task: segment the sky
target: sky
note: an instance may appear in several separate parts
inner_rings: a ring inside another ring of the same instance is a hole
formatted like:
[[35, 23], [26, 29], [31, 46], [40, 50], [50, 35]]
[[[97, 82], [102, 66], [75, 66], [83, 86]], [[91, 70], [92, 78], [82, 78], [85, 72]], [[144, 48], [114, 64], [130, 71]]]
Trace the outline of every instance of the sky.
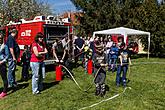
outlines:
[[50, 5], [51, 5], [52, 9], [56, 14], [60, 14], [65, 12], [68, 11], [75, 11], [76, 9], [72, 2], [69, 0], [47, 0]]
[[[55, 14], [61, 14], [67, 11], [76, 11], [76, 9], [72, 2], [69, 0], [47, 0], [47, 1], [51, 6], [54, 13], [55, 11]], [[159, 2], [162, 0], [158, 0]]]

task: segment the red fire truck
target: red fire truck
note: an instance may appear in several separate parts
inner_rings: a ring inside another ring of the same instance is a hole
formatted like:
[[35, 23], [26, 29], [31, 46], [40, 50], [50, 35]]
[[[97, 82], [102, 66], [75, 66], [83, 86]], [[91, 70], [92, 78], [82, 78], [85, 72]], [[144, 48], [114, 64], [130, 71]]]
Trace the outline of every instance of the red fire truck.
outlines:
[[[58, 38], [68, 37], [70, 32], [72, 32], [72, 28], [71, 23], [70, 23], [68, 18], [62, 19], [58, 19], [52, 16], [44, 17], [46, 16], [37, 16], [32, 20], [27, 21], [23, 19], [22, 19], [18, 22], [11, 22], [10, 20], [9, 24], [6, 25], [8, 26], [1, 27], [0, 30], [4, 33], [6, 38], [5, 38], [6, 40], [11, 29], [15, 29], [14, 28], [18, 30], [18, 34], [16, 40], [19, 46], [21, 51], [20, 55], [22, 54], [24, 47], [24, 45], [26, 45], [30, 46], [34, 41], [35, 36], [38, 32], [42, 32], [45, 36], [44, 40], [47, 46], [48, 52], [48, 56], [47, 54], [45, 62], [46, 64], [50, 64], [54, 63], [53, 56], [51, 51], [52, 45], [55, 39]], [[20, 59], [17, 60], [20, 61]]]

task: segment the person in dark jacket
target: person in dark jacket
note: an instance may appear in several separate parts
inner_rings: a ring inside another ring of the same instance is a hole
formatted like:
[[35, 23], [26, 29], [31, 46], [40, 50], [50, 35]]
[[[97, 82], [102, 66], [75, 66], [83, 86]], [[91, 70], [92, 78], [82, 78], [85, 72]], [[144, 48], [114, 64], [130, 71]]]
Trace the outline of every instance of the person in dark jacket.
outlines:
[[28, 48], [28, 45], [25, 45], [24, 47], [24, 51], [21, 57], [21, 62], [23, 63], [22, 68], [22, 76], [21, 81], [27, 81], [29, 77], [29, 72], [30, 62], [31, 54]]
[[12, 29], [14, 30], [11, 30], [11, 33], [8, 37], [6, 44], [9, 50], [8, 66], [8, 77], [9, 87], [16, 87], [17, 85], [16, 79], [15, 77], [15, 73], [17, 60], [20, 54], [20, 49], [18, 45], [18, 44], [15, 39], [17, 35], [18, 31], [16, 29]]
[[[66, 45], [64, 46], [62, 45], [62, 41], [60, 39], [56, 39], [56, 40], [53, 45], [52, 47], [53, 51], [53, 56], [54, 54], [55, 60], [57, 65], [62, 64], [64, 64], [71, 72], [72, 68], [68, 59], [68, 51]], [[64, 76], [71, 78], [70, 77], [70, 76], [68, 72], [64, 71]]]
[[[106, 56], [105, 55], [103, 50], [102, 52], [103, 48], [104, 47], [96, 46], [97, 47], [98, 47], [94, 57], [95, 70], [96, 68], [97, 73], [94, 74], [96, 75], [95, 78], [94, 82], [96, 86], [96, 90], [95, 95], [97, 95], [104, 96], [106, 91], [105, 90], [105, 83], [106, 75], [105, 66], [107, 66], [105, 59]], [[98, 43], [96, 43], [96, 45], [101, 45]]]

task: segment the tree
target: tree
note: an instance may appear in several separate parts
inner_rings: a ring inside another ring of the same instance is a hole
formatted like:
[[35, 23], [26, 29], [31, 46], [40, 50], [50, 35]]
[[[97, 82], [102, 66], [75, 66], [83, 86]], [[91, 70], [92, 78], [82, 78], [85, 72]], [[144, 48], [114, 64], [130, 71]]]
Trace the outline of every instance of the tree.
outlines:
[[32, 18], [37, 15], [46, 15], [51, 14], [51, 11], [48, 4], [46, 2], [39, 0], [41, 1], [33, 0], [1, 0], [0, 3], [0, 9], [1, 13], [0, 11], [1, 21], [1, 25], [5, 25], [11, 21], [9, 20], [16, 21], [21, 18]]
[[80, 22], [80, 26], [81, 28], [80, 33], [82, 33], [82, 31], [85, 31], [86, 34], [92, 32], [96, 30], [99, 30], [109, 28], [116, 27], [114, 26], [119, 25], [118, 22], [119, 22], [121, 18], [120, 15], [116, 14], [120, 11], [118, 11], [117, 3], [116, 5], [115, 0], [82, 0], [71, 0], [75, 5], [77, 8], [84, 12], [84, 16], [81, 18]]
[[[97, 30], [101, 30], [109, 28], [124, 26], [130, 28], [151, 32], [151, 52], [156, 53], [161, 53], [163, 49], [164, 51], [165, 49], [165, 5], [164, 0], [163, 0], [160, 5], [157, 0], [71, 0], [76, 7], [80, 10], [84, 12], [84, 17], [80, 20], [80, 24], [79, 28], [82, 29], [79, 31], [86, 31], [83, 33], [87, 33], [92, 32]], [[141, 37], [142, 41], [146, 48], [147, 46], [148, 48], [148, 39], [145, 37]]]

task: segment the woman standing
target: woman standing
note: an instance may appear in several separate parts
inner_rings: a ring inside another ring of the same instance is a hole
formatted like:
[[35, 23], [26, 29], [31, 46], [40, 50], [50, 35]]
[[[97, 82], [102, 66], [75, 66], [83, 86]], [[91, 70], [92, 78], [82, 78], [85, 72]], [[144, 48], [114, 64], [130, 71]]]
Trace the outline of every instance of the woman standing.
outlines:
[[45, 54], [48, 52], [45, 45], [43, 40], [44, 36], [40, 31], [39, 34], [38, 32], [35, 38], [35, 42], [32, 44], [31, 49], [31, 53], [32, 53], [31, 57], [30, 64], [32, 71], [32, 90], [33, 94], [39, 94], [40, 92], [43, 88], [43, 80], [45, 77], [45, 64], [44, 62], [45, 58]]
[[0, 34], [0, 74], [2, 78], [4, 85], [3, 91], [1, 92], [0, 97], [1, 98], [5, 97], [7, 94], [8, 82], [7, 78], [7, 74], [6, 63], [9, 56], [9, 52], [8, 48], [4, 43], [4, 39], [2, 34]]

